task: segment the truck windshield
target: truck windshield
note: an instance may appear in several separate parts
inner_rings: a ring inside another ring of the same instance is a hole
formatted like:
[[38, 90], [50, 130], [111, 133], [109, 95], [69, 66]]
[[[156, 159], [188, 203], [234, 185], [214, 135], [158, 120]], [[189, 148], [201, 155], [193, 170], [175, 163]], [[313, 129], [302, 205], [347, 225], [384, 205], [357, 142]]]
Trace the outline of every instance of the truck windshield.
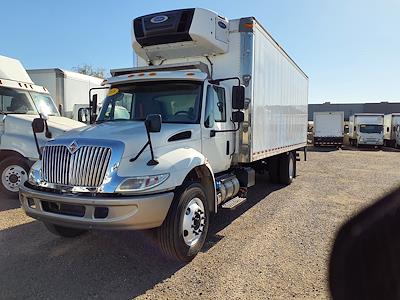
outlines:
[[0, 113], [13, 114], [20, 114], [37, 115], [39, 112], [50, 116], [54, 115], [59, 116], [58, 112], [50, 96], [46, 94], [43, 94], [35, 92], [31, 92], [10, 88], [0, 87]]
[[360, 127], [360, 132], [363, 133], [382, 133], [383, 129], [383, 125], [371, 125], [361, 124]]
[[34, 92], [30, 92], [30, 94], [33, 100], [34, 104], [39, 112], [45, 115], [52, 116], [57, 116], [60, 114], [59, 113], [52, 99], [49, 95], [45, 94], [42, 94]]
[[118, 86], [111, 88], [106, 98], [103, 102], [102, 109], [98, 118], [97, 122], [120, 121], [144, 121], [149, 114], [161, 114], [164, 123], [199, 123], [202, 85], [201, 83], [177, 81], [167, 81], [165, 82], [137, 83], [133, 85]]

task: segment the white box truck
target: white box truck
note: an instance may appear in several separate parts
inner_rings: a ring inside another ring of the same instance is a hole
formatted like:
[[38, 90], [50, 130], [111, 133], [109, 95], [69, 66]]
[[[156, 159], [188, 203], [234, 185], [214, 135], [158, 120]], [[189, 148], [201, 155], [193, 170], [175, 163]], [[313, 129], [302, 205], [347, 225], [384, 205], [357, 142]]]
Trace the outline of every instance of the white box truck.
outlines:
[[384, 116], [384, 144], [387, 146], [396, 147], [396, 149], [399, 144], [396, 140], [396, 136], [398, 125], [400, 125], [400, 113], [391, 113], [393, 114], [388, 114]]
[[137, 53], [139, 66], [111, 71], [112, 77], [107, 80], [110, 87], [97, 120], [91, 127], [70, 133], [47, 143], [43, 150], [43, 159], [32, 167], [28, 181], [20, 191], [20, 200], [25, 211], [29, 216], [43, 221], [50, 231], [61, 236], [77, 236], [90, 229], [154, 229], [162, 250], [180, 260], [189, 261], [200, 251], [206, 238], [211, 214], [215, 214], [223, 207], [232, 209], [246, 199], [247, 190], [255, 184], [255, 172], [268, 170], [272, 181], [286, 185], [291, 183], [296, 174], [296, 152], [305, 150], [307, 139], [308, 78], [254, 17], [228, 20], [211, 11], [197, 8], [157, 13], [136, 18], [133, 22], [133, 47]]
[[[46, 87], [52, 96], [61, 115], [79, 121], [84, 121], [79, 113], [79, 108], [87, 108], [89, 105], [89, 91], [93, 88], [98, 88], [102, 86], [103, 79], [57, 68], [52, 68], [48, 69], [31, 69], [26, 71], [35, 83]], [[103, 93], [102, 97], [106, 97], [106, 93]]]
[[54, 103], [47, 89], [42, 86], [35, 85], [27, 73], [22, 65], [18, 60], [0, 55], [0, 174], [1, 178], [0, 185], [0, 193], [18, 196], [18, 189], [21, 183], [25, 181], [28, 177], [29, 168], [39, 157], [32, 131], [32, 120], [40, 115], [48, 118], [47, 123], [48, 130], [46, 135], [42, 134], [38, 136], [39, 145], [43, 146], [51, 137], [55, 137], [68, 130], [84, 126], [84, 124], [60, 116]]
[[384, 132], [383, 134], [384, 114], [368, 113], [360, 113], [350, 116], [349, 121], [349, 140], [351, 145], [358, 147], [362, 145], [368, 145], [378, 147], [383, 147]]
[[313, 116], [313, 120], [314, 124], [313, 131], [314, 134], [313, 139], [314, 146], [335, 146], [339, 147], [343, 145], [344, 129], [344, 112], [340, 111], [336, 112], [314, 112]]

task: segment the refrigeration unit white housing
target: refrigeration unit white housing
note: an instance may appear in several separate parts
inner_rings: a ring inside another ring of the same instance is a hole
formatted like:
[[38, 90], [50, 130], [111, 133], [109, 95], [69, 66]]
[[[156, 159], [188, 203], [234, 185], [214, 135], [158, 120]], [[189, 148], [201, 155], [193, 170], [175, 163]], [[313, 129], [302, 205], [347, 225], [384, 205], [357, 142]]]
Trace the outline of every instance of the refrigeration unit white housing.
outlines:
[[176, 10], [160, 13], [151, 14], [137, 18], [133, 21], [132, 40], [132, 45], [137, 55], [147, 61], [152, 61], [158, 59], [166, 59], [199, 56], [209, 56], [226, 53], [228, 49], [229, 23], [227, 19], [209, 10], [197, 8], [193, 9]]

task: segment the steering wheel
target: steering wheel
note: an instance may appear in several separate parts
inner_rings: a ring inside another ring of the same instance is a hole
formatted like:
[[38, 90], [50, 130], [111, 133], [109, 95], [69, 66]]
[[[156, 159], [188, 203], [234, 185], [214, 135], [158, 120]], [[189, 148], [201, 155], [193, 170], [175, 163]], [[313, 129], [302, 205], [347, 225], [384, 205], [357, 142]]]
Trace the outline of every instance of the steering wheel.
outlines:
[[174, 114], [174, 115], [183, 114], [187, 114], [185, 115], [191, 116], [191, 114], [187, 111], [179, 111]]

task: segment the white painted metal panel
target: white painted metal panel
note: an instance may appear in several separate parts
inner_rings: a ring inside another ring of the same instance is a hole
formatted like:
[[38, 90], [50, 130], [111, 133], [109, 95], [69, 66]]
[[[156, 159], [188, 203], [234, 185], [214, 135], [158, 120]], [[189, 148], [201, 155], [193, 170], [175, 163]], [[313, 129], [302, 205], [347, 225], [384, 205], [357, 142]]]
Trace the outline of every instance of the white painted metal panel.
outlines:
[[344, 112], [314, 112], [313, 120], [314, 122], [314, 137], [343, 137], [344, 125]]
[[31, 79], [25, 70], [25, 69], [21, 63], [21, 62], [16, 59], [0, 55], [0, 79], [5, 79], [23, 82], [24, 83], [28, 83], [33, 84], [32, 80]]
[[400, 125], [400, 113], [394, 113], [392, 114], [388, 114], [384, 116], [384, 139], [387, 140], [395, 140], [396, 136], [396, 131], [397, 125]]
[[251, 147], [252, 151], [252, 161], [256, 160], [289, 150], [301, 147], [306, 145], [307, 137], [308, 107], [308, 79], [305, 75], [290, 59], [262, 27], [257, 24], [254, 27], [254, 56], [252, 81], [253, 87], [252, 112], [251, 117], [252, 143]]

